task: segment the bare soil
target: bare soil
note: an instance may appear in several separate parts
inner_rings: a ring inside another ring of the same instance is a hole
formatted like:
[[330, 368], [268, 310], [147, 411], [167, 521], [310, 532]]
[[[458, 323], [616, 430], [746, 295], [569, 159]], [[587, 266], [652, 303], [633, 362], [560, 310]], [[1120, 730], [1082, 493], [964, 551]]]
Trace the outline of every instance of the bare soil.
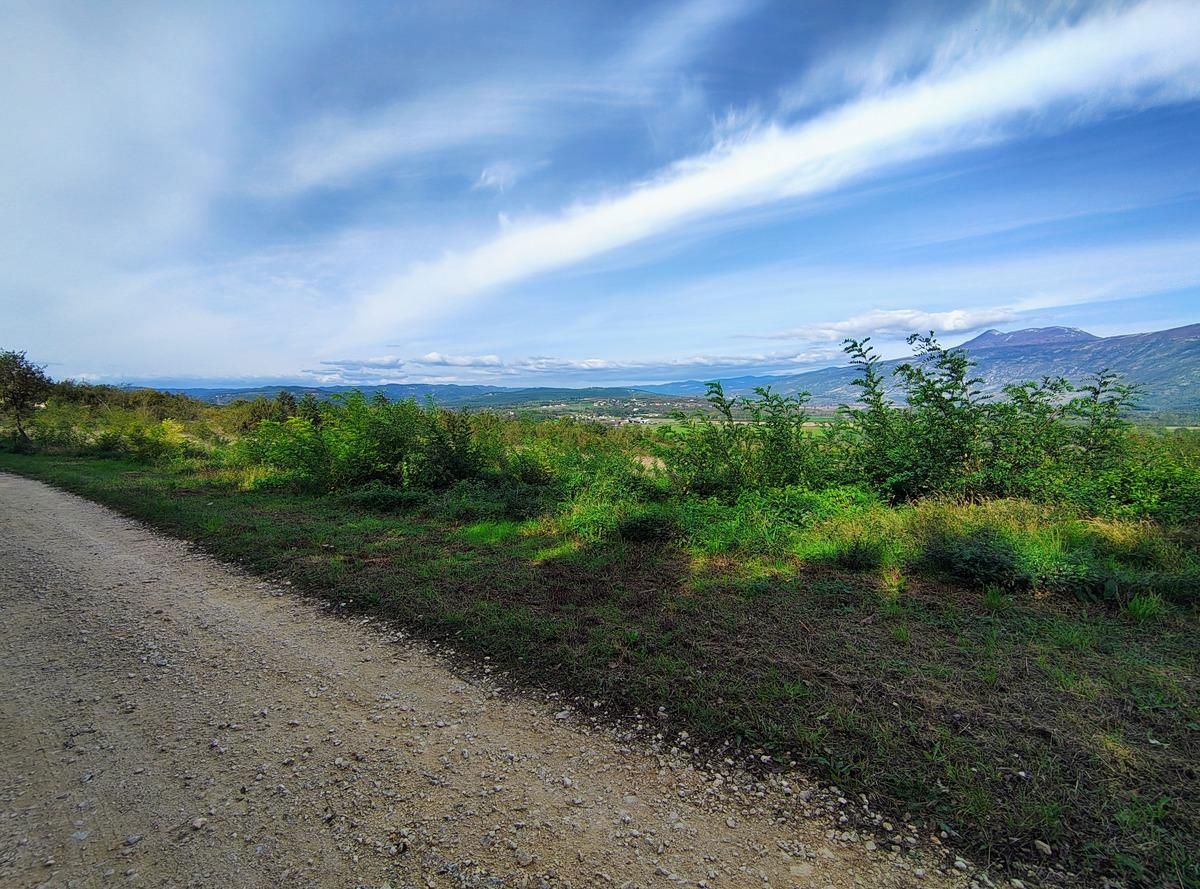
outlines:
[[653, 718], [638, 732], [598, 724], [578, 704], [509, 693], [501, 677], [467, 678], [440, 655], [393, 629], [335, 617], [317, 604], [238, 571], [97, 505], [24, 478], [0, 476], [0, 886], [380, 887], [507, 886], [895, 887], [968, 885], [970, 877], [944, 868], [945, 856], [907, 824], [860, 835], [852, 825], [869, 814], [863, 803], [789, 775], [750, 774], [733, 762], [705, 762], [680, 738], [653, 744]]

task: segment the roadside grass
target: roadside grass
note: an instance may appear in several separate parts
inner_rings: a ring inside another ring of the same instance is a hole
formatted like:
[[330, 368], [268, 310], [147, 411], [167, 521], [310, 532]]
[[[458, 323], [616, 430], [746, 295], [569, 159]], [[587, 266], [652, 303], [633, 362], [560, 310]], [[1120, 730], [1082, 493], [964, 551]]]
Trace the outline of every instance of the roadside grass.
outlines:
[[984, 863], [1065, 866], [1090, 887], [1106, 874], [1140, 886], [1200, 886], [1200, 628], [1187, 587], [1172, 597], [1154, 589], [1152, 569], [1187, 569], [1192, 552], [1157, 529], [1095, 520], [1046, 521], [1045, 509], [1008, 501], [964, 507], [932, 502], [890, 510], [849, 489], [775, 502], [645, 504], [607, 492], [519, 509], [485, 484], [417, 495], [376, 486], [335, 496], [244, 489], [241, 475], [197, 464], [156, 467], [113, 460], [0, 454], [0, 468], [51, 482], [203, 546], [214, 555], [320, 595], [394, 619], [431, 638], [451, 639], [465, 653], [486, 657], [516, 678], [651, 712], [665, 706], [673, 724], [706, 741], [797, 763], [849, 791], [869, 794], [876, 810], [917, 817]]

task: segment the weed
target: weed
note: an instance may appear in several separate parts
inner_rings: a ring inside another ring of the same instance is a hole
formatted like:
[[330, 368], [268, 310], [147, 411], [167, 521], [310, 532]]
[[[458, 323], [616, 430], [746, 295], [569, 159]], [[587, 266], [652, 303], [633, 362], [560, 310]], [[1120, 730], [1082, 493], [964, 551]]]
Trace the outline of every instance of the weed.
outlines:
[[1123, 607], [1123, 612], [1136, 622], [1144, 622], [1158, 619], [1165, 613], [1166, 607], [1162, 597], [1155, 593], [1146, 593], [1133, 596]]
[[999, 587], [993, 585], [985, 588], [983, 602], [983, 608], [987, 611], [994, 614], [1006, 611], [1012, 607], [1012, 597]]
[[678, 523], [672, 514], [662, 509], [647, 509], [630, 515], [619, 520], [616, 526], [616, 533], [622, 539], [634, 542], [662, 542], [670, 540], [677, 536], [679, 531]]

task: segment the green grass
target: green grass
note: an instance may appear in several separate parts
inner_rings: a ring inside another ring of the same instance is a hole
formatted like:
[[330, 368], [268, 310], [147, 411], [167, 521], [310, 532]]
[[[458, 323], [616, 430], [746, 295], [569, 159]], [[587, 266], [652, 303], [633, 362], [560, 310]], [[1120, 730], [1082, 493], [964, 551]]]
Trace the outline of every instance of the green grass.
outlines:
[[[1148, 590], [1129, 595], [1118, 609], [1096, 597], [1051, 594], [1018, 580], [1043, 565], [1065, 564], [1084, 550], [1120, 568], [1176, 557], [1170, 540], [1146, 545], [1123, 525], [1071, 521], [1052, 526], [1014, 505], [886, 509], [845, 492], [769, 504], [693, 501], [671, 513], [671, 528], [641, 518], [634, 503], [578, 498], [558, 512], [513, 519], [495, 493], [480, 485], [417, 498], [376, 490], [346, 497], [244, 490], [238, 477], [219, 469], [154, 467], [111, 460], [0, 454], [0, 467], [51, 482], [202, 545], [223, 559], [400, 622], [429, 637], [449, 639], [466, 655], [486, 656], [515, 677], [651, 712], [664, 705], [677, 726], [710, 743], [763, 749], [871, 798], [873, 808], [943, 826], [963, 849], [996, 865], [1042, 861], [1035, 839], [1055, 847], [1053, 862], [1081, 872], [1080, 886], [1111, 875], [1137, 886], [1200, 886], [1200, 709], [1198, 615]], [[920, 540], [945, 540], [938, 563], [925, 566]], [[971, 537], [971, 528], [987, 526], [1004, 533]]]

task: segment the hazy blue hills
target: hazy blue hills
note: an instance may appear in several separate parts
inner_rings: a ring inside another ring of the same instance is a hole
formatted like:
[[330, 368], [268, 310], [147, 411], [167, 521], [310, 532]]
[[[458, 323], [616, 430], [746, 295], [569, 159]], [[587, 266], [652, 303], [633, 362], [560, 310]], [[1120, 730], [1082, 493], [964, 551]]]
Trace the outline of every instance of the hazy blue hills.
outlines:
[[[983, 390], [996, 395], [1008, 384], [1049, 376], [1063, 376], [1078, 384], [1089, 374], [1108, 366], [1144, 388], [1143, 410], [1200, 417], [1200, 323], [1163, 331], [1100, 338], [1081, 329], [1062, 327], [1035, 328], [1006, 332], [991, 329], [962, 344], [978, 364], [977, 373], [984, 379]], [[689, 380], [637, 387], [522, 387], [440, 384], [397, 384], [351, 387], [264, 386], [251, 388], [189, 388], [173, 389], [213, 403], [273, 396], [283, 387], [300, 396], [307, 392], [326, 397], [357, 388], [371, 395], [379, 390], [391, 398], [431, 398], [443, 406], [513, 408], [522, 406], [609, 399], [636, 400], [650, 394], [658, 399], [701, 397], [706, 392], [705, 380]], [[769, 385], [782, 393], [811, 392], [813, 406], [829, 408], [855, 400], [854, 371], [846, 365], [793, 374], [721, 377], [728, 394], [750, 394], [756, 387]], [[880, 362], [888, 374], [902, 359]]]
[[1077, 328], [1059, 327], [1047, 327], [1043, 328], [1030, 328], [1009, 332], [991, 329], [964, 343], [959, 347], [972, 350], [990, 348], [1029, 346], [1049, 346], [1098, 341], [1101, 338]]
[[[990, 329], [962, 345], [977, 363], [977, 374], [984, 379], [983, 391], [996, 394], [1006, 385], [1047, 376], [1063, 376], [1078, 384], [1089, 374], [1106, 367], [1123, 374], [1128, 381], [1141, 384], [1146, 392], [1141, 406], [1148, 410], [1200, 415], [1200, 323], [1163, 331], [1100, 338], [1079, 329], [1060, 327], [1036, 328], [1006, 333]], [[786, 375], [738, 377], [721, 380], [729, 393], [744, 394], [766, 384], [783, 393], [811, 392], [813, 406], [832, 406], [854, 400], [856, 391], [851, 384], [856, 375], [852, 367], [842, 366]], [[690, 381], [642, 387], [658, 394], [691, 395], [704, 394], [704, 381]], [[902, 359], [880, 362], [886, 373], [901, 363]]]
[[448, 407], [489, 405], [506, 406], [585, 399], [630, 398], [644, 393], [638, 389], [619, 387], [529, 387], [525, 388], [477, 385], [442, 384], [386, 384], [375, 385], [315, 387], [272, 385], [248, 388], [173, 388], [168, 391], [178, 392], [212, 403], [222, 404], [241, 399], [249, 400], [259, 397], [274, 398], [281, 389], [286, 389], [299, 397], [310, 392], [319, 398], [358, 390], [370, 396], [382, 391], [389, 399], [431, 398], [440, 405]]

